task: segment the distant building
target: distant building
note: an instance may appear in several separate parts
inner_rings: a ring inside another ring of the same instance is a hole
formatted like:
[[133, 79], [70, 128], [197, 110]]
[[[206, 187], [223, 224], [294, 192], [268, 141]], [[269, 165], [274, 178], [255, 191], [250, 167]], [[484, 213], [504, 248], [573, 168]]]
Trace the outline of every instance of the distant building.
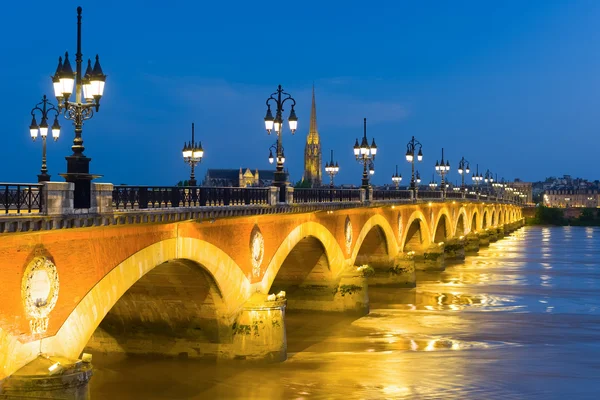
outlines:
[[253, 173], [250, 168], [242, 168], [238, 169], [208, 169], [205, 176], [203, 184], [205, 186], [218, 187], [266, 187], [271, 186], [274, 178], [274, 170], [261, 170], [255, 169]]
[[304, 172], [302, 180], [304, 182], [308, 182], [311, 187], [319, 187], [322, 183], [322, 153], [320, 139], [317, 127], [316, 114], [315, 93], [313, 84], [312, 103], [309, 130], [305, 147], [304, 164]]
[[512, 182], [508, 184], [511, 187], [516, 189], [522, 193], [526, 195], [525, 200], [525, 201], [528, 205], [533, 203], [533, 184], [530, 182], [524, 182], [517, 178]]
[[586, 207], [595, 208], [600, 206], [600, 198], [598, 190], [572, 189], [560, 189], [558, 190], [547, 190], [543, 197], [544, 205], [551, 207]]

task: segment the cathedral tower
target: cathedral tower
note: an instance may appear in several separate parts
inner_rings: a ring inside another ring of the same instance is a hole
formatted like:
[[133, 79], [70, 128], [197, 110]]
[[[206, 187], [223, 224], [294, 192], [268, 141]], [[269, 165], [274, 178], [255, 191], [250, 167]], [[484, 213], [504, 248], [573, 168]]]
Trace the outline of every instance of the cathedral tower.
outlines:
[[321, 146], [319, 134], [317, 129], [315, 95], [313, 84], [312, 101], [312, 106], [311, 110], [309, 131], [305, 148], [303, 182], [309, 182], [311, 187], [316, 187], [321, 186], [322, 180], [322, 159]]

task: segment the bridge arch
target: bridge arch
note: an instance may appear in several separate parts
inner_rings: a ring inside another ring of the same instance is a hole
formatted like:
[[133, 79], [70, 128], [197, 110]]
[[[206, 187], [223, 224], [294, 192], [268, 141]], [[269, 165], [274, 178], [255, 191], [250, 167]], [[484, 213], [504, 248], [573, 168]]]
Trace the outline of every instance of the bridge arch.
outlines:
[[[271, 259], [262, 280], [259, 285], [261, 289], [262, 293], [268, 293], [276, 277], [287, 258], [297, 245], [303, 240], [311, 237], [318, 241], [322, 247], [327, 261], [330, 273], [332, 277], [337, 277], [345, 265], [345, 257], [343, 251], [335, 237], [327, 228], [320, 224], [315, 222], [310, 221], [302, 224], [293, 229], [282, 242]], [[317, 245], [313, 240], [312, 245]]]
[[489, 214], [487, 209], [485, 209], [482, 214], [481, 225], [481, 229], [484, 230], [488, 228], [489, 227], [488, 220], [488, 214]]
[[[360, 261], [359, 256], [362, 250], [367, 252], [372, 251], [377, 247], [382, 250], [381, 246], [384, 245], [387, 251], [387, 256], [395, 257], [399, 250], [395, 235], [391, 226], [387, 219], [383, 216], [379, 214], [375, 214], [365, 222], [356, 240], [351, 258], [352, 262], [351, 266]], [[366, 249], [362, 248], [367, 245]], [[381, 242], [384, 240], [385, 244]]]
[[158, 266], [176, 260], [186, 260], [201, 266], [211, 278], [218, 289], [223, 314], [233, 314], [249, 297], [251, 293], [250, 283], [236, 263], [224, 252], [208, 242], [194, 238], [180, 238], [163, 240], [138, 251], [115, 267], [98, 282], [79, 303], [60, 328], [55, 336], [43, 340], [44, 349], [50, 349], [51, 353], [73, 358], [77, 358], [103, 319], [125, 293], [145, 275]]
[[476, 232], [479, 230], [480, 230], [478, 222], [478, 218], [479, 214], [477, 210], [476, 210], [472, 212], [471, 224], [470, 231], [472, 232]]
[[419, 210], [415, 210], [409, 217], [405, 226], [401, 242], [400, 250], [405, 252], [428, 246], [431, 244], [431, 236], [425, 215]]
[[491, 215], [491, 226], [495, 227], [497, 224], [496, 215], [496, 211], [493, 209], [492, 208]]
[[436, 222], [433, 230], [433, 234], [432, 241], [435, 243], [443, 242], [452, 237], [453, 230], [452, 227], [452, 219], [447, 209], [443, 207], [438, 213]]
[[466, 211], [464, 207], [461, 207], [458, 212], [458, 216], [456, 222], [454, 230], [454, 237], [459, 237], [468, 234], [470, 230], [470, 227]]

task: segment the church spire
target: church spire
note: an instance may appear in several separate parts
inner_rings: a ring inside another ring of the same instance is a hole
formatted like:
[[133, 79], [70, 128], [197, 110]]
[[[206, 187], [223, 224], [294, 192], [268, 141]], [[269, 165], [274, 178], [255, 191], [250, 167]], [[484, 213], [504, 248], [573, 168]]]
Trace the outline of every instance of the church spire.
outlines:
[[304, 168], [303, 181], [308, 181], [312, 187], [317, 187], [321, 185], [321, 172], [322, 162], [320, 138], [317, 127], [316, 114], [315, 89], [313, 83], [312, 102], [309, 129], [305, 147]]
[[314, 85], [313, 83], [312, 94], [312, 105], [311, 110], [310, 121], [309, 134], [312, 133], [316, 133], [318, 137], [318, 134], [316, 116], [315, 90]]

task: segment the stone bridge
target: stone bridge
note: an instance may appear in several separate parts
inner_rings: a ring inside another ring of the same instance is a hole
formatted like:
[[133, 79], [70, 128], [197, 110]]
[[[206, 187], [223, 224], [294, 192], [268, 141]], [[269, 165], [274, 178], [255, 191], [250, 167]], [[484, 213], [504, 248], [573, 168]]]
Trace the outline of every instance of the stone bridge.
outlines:
[[440, 269], [519, 227], [523, 223], [519, 205], [458, 199], [435, 202], [319, 205], [291, 208], [287, 205], [261, 206], [253, 212], [243, 211], [252, 206], [240, 206], [237, 213], [198, 211], [182, 209], [166, 216], [165, 210], [136, 210], [91, 218], [86, 215], [72, 217], [85, 222], [43, 222], [33, 219], [27, 229], [3, 229], [0, 242], [0, 379], [9, 378], [41, 354], [72, 360], [80, 358], [83, 351], [110, 351], [224, 359], [253, 359], [286, 360], [285, 309], [295, 309], [368, 313], [368, 285], [415, 286], [415, 269]]

